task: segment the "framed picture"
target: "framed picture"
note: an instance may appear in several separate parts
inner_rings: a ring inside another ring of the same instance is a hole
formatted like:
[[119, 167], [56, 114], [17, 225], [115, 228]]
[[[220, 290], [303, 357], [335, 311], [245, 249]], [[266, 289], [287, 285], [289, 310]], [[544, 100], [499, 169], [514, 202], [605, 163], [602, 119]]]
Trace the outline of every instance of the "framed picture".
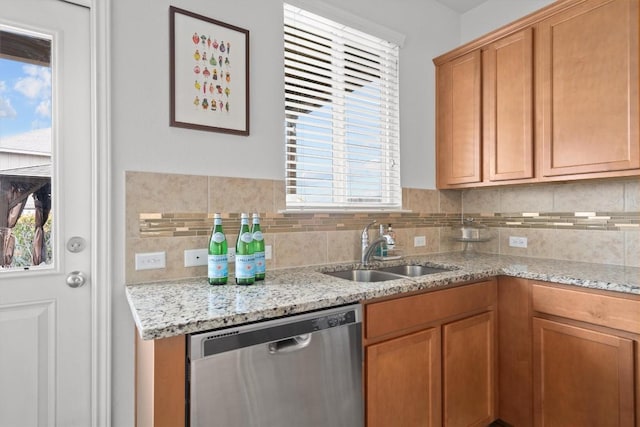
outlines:
[[170, 6], [170, 72], [171, 126], [249, 136], [249, 31], [191, 12]]

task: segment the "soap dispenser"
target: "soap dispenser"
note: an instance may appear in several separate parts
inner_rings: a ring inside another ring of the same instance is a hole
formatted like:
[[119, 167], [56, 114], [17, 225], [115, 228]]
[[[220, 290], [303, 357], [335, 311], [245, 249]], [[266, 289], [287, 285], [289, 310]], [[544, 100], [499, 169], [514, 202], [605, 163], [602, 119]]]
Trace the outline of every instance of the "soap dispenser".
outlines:
[[386, 238], [387, 242], [387, 249], [390, 250], [394, 250], [396, 241], [396, 236], [391, 224], [388, 224], [387, 233], [383, 236]]
[[376, 249], [376, 256], [381, 257], [386, 257], [388, 253], [387, 244], [388, 240], [385, 235], [384, 232], [384, 228], [383, 224], [380, 224], [379, 229], [379, 236], [381, 237], [385, 237], [385, 242], [381, 244], [378, 245]]

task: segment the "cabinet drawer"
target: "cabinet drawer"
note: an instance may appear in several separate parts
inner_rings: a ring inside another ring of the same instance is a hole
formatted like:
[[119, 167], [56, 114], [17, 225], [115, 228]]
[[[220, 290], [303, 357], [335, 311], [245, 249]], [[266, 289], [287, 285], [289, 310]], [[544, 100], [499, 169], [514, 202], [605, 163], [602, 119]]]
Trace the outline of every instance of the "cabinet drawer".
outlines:
[[640, 334], [640, 297], [633, 295], [621, 297], [555, 287], [539, 284], [533, 284], [532, 289], [533, 310], [539, 312], [594, 324]]
[[365, 337], [369, 339], [428, 324], [438, 320], [483, 309], [496, 303], [497, 297], [496, 279], [489, 280], [459, 287], [436, 291], [378, 302], [370, 303], [365, 306]]

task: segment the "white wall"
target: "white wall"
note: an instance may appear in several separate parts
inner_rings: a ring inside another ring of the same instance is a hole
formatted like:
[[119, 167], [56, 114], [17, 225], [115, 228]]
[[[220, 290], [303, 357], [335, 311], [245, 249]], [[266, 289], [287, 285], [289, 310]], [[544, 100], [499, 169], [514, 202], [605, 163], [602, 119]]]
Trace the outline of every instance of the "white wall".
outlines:
[[477, 7], [461, 15], [461, 23], [460, 42], [465, 43], [470, 41], [537, 10], [538, 10], [556, 0], [488, 0]]
[[[114, 0], [113, 22], [116, 27], [113, 33], [113, 106], [114, 159], [117, 170], [136, 170], [269, 179], [284, 179], [283, 108], [283, 94], [282, 13], [280, 0], [238, 0], [221, 5], [215, 2], [175, 1], [132, 1]], [[249, 30], [251, 58], [251, 135], [246, 137], [169, 127], [168, 4], [187, 9]], [[401, 54], [401, 133], [403, 172], [403, 187], [434, 188], [434, 161], [432, 157], [434, 140], [433, 57], [458, 43], [458, 15], [438, 3], [419, 0], [404, 0], [393, 4], [380, 0], [326, 0], [337, 6], [406, 35], [406, 42]], [[237, 165], [241, 158], [245, 167], [241, 169]]]
[[[283, 48], [281, 0], [237, 0], [230, 2], [206, 2], [190, 0], [112, 0], [112, 142], [114, 242], [113, 327], [113, 426], [133, 426], [133, 360], [133, 324], [124, 293], [124, 182], [124, 173], [128, 170], [272, 179], [284, 179], [283, 108]], [[250, 30], [251, 135], [247, 137], [169, 127], [169, 4]], [[418, 188], [435, 188], [434, 132], [434, 72], [432, 58], [458, 45], [459, 15], [432, 0], [402, 0], [394, 2], [379, 0], [326, 0], [335, 6], [404, 34], [406, 39], [401, 55], [401, 140], [402, 186]]]
[[[132, 427], [134, 410], [134, 373], [133, 323], [124, 294], [124, 173], [129, 170], [269, 179], [283, 179], [283, 73], [281, 0], [237, 0], [229, 2], [208, 2], [188, 0], [112, 0], [111, 35], [112, 61], [112, 149], [114, 258], [113, 265], [113, 342], [112, 425]], [[250, 30], [251, 135], [247, 137], [169, 127], [169, 12], [169, 4]], [[325, 0], [336, 6], [404, 34], [406, 39], [401, 55], [400, 91], [401, 101], [401, 158], [403, 187], [435, 188], [434, 133], [435, 111], [433, 58], [457, 46], [461, 35], [460, 15], [432, 0]], [[466, 26], [476, 19], [499, 18], [510, 19], [495, 10], [482, 9], [481, 18], [474, 18], [471, 11], [462, 18]], [[529, 2], [518, 1], [523, 14], [529, 12]], [[488, 3], [510, 4], [514, 0], [492, 0]], [[511, 4], [509, 16], [518, 13]]]

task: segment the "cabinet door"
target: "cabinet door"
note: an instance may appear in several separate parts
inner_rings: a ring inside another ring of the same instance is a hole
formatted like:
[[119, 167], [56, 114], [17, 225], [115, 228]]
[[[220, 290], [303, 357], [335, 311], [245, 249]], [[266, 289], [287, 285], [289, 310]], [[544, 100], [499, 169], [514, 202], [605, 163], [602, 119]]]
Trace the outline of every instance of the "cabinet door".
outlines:
[[491, 44], [483, 52], [482, 61], [483, 83], [483, 127], [482, 131], [483, 137], [485, 180], [496, 181], [533, 178], [533, 47], [533, 30], [529, 28]]
[[434, 427], [441, 425], [440, 368], [440, 328], [433, 328], [366, 347], [366, 407], [368, 427], [378, 427], [401, 426], [405, 427], [422, 426]]
[[495, 327], [494, 312], [486, 312], [481, 314], [447, 324], [443, 326], [443, 425], [449, 427], [486, 426], [494, 420], [495, 412], [496, 364], [495, 336], [496, 332]]
[[634, 425], [633, 343], [631, 340], [558, 322], [533, 318], [534, 398], [534, 426], [588, 426], [601, 427], [612, 426], [621, 427]]
[[437, 89], [437, 129], [436, 133], [437, 179], [438, 188], [458, 184], [476, 183], [482, 180], [481, 167], [481, 52], [477, 50], [443, 64], [438, 67], [436, 71]]
[[640, 145], [638, 129], [639, 100], [638, 85], [638, 0], [590, 0], [541, 22], [537, 38], [536, 78], [538, 114], [538, 136], [541, 140], [542, 156], [542, 174], [546, 177], [602, 172], [601, 176], [616, 176], [613, 172], [640, 168]]

